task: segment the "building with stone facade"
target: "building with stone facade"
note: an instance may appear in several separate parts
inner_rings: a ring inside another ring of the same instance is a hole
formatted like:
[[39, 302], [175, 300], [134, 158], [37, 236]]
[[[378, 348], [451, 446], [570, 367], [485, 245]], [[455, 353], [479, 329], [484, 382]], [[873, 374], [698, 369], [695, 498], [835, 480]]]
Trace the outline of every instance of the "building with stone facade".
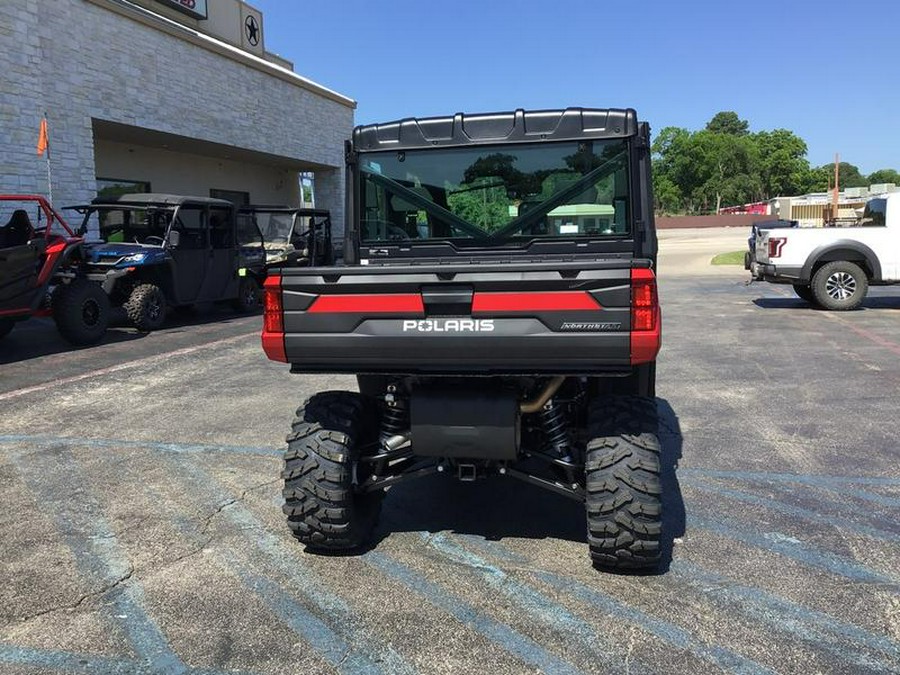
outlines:
[[52, 195], [56, 205], [86, 202], [99, 193], [142, 191], [225, 197], [237, 202], [297, 205], [300, 201], [299, 175], [313, 174], [317, 207], [331, 209], [337, 229], [343, 224], [343, 141], [351, 136], [355, 101], [295, 73], [291, 63], [265, 50], [263, 15], [241, 0], [3, 0], [0, 4], [0, 193], [49, 193], [46, 159], [36, 155], [40, 119], [46, 114], [49, 130]]

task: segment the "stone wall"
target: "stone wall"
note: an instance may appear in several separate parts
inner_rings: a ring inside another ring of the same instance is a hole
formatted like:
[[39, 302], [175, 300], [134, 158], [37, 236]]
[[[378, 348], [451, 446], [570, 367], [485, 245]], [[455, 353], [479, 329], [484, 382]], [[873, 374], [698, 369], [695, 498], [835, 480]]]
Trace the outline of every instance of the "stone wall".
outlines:
[[35, 152], [40, 117], [46, 110], [49, 122], [54, 201], [59, 205], [91, 199], [96, 191], [92, 118], [253, 150], [322, 166], [322, 187], [319, 191], [319, 206], [333, 210], [336, 227], [343, 227], [343, 141], [351, 135], [354, 108], [289, 81], [221, 54], [109, 9], [116, 6], [126, 12], [142, 12], [123, 0], [5, 0], [0, 3], [0, 139], [4, 145], [0, 165], [0, 191], [47, 193], [46, 164]]

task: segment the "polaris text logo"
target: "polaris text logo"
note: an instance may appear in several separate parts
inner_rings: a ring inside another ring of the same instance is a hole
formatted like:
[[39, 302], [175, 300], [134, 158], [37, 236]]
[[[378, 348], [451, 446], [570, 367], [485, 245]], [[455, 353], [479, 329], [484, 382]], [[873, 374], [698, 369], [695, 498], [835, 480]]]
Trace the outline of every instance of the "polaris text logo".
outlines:
[[403, 320], [403, 332], [415, 331], [425, 333], [453, 333], [490, 332], [494, 331], [494, 320], [490, 319], [479, 320], [473, 319], [451, 319], [437, 320], [425, 319], [427, 320]]

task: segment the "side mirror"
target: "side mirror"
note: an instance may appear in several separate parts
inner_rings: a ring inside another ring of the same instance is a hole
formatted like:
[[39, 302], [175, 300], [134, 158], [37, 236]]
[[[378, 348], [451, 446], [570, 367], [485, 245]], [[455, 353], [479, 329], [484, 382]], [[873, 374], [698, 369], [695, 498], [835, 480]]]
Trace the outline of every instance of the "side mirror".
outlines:
[[180, 240], [180, 232], [176, 230], [172, 229], [169, 233], [168, 238], [168, 243], [169, 247], [175, 248], [179, 246]]

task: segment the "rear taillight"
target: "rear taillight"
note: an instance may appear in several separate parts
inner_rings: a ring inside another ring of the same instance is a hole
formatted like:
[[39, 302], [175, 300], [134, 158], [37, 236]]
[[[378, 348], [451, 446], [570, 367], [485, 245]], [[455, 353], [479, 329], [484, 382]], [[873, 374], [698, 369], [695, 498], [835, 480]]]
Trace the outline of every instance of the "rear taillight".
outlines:
[[786, 238], [770, 238], [768, 241], [768, 258], [777, 258], [781, 256], [782, 250], [786, 242]]
[[284, 316], [282, 296], [281, 277], [273, 275], [266, 278], [264, 285], [264, 313], [262, 339], [262, 346], [269, 359], [282, 362], [287, 362], [284, 337]]
[[631, 271], [632, 296], [631, 309], [631, 363], [635, 365], [654, 361], [659, 351], [661, 340], [661, 316], [658, 298], [656, 279], [652, 270], [645, 268], [636, 268]]
[[654, 330], [658, 316], [658, 302], [656, 281], [652, 271], [648, 269], [632, 269], [632, 330], [645, 331]]

